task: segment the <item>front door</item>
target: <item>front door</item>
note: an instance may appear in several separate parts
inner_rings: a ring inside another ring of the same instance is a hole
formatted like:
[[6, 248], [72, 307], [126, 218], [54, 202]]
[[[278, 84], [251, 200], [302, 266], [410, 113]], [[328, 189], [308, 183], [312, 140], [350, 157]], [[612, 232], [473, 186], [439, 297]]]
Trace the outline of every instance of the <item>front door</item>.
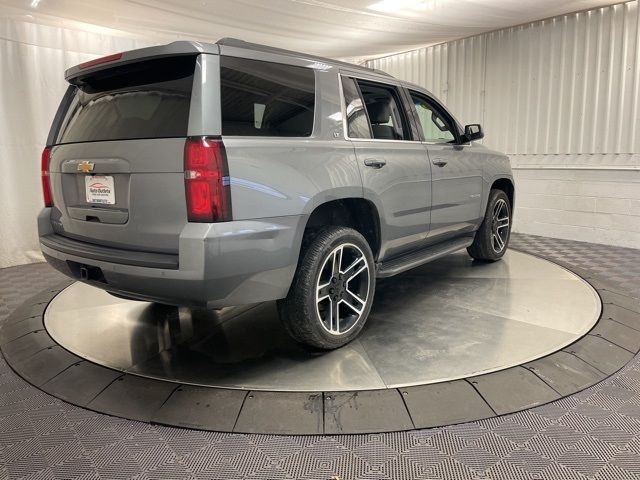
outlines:
[[419, 92], [409, 91], [423, 134], [425, 147], [432, 166], [432, 204], [430, 238], [434, 242], [476, 230], [481, 214], [481, 205], [483, 184], [481, 156], [470, 153], [471, 145], [459, 145], [454, 120], [435, 100]]

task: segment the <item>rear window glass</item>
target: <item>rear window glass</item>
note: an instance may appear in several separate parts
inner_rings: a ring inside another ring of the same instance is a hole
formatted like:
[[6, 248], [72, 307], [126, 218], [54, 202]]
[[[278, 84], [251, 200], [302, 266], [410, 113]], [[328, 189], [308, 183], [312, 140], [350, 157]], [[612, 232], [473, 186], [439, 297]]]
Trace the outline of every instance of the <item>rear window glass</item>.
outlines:
[[196, 56], [183, 56], [145, 61], [101, 71], [82, 80], [78, 85], [72, 87], [72, 96], [58, 132], [56, 143], [66, 143], [166, 137], [182, 137], [187, 135], [189, 110]]
[[249, 136], [305, 137], [311, 135], [313, 127], [315, 95], [315, 81], [314, 70], [307, 68], [261, 61], [223, 56], [221, 60], [221, 74], [222, 135]]

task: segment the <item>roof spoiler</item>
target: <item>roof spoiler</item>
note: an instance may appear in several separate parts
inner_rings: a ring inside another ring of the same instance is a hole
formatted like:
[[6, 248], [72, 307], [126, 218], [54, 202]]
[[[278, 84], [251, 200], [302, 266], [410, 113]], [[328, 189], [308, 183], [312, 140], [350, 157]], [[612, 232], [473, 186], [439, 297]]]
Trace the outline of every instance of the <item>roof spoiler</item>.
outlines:
[[166, 45], [150, 47], [122, 52], [109, 55], [88, 61], [72, 67], [65, 71], [65, 79], [70, 83], [75, 84], [80, 82], [82, 78], [101, 70], [113, 67], [155, 58], [183, 55], [190, 55], [204, 53], [219, 54], [219, 47], [215, 44], [211, 44], [188, 41], [177, 41]]

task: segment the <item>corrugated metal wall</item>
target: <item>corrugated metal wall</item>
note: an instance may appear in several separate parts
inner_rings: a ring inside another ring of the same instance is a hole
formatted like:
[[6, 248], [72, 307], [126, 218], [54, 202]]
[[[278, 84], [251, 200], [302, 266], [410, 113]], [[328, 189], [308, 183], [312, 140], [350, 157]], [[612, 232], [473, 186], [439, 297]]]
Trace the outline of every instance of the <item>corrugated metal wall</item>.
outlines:
[[638, 1], [634, 1], [590, 11], [571, 14], [371, 61], [368, 65], [425, 86], [451, 108], [463, 122], [483, 121], [487, 132], [486, 144], [508, 153], [523, 154], [630, 153], [640, 151], [640, 136], [636, 131], [639, 107], [640, 67], [639, 56], [640, 46]]
[[510, 154], [518, 189], [515, 231], [640, 248], [640, 135], [637, 131], [640, 114], [640, 11], [637, 0], [625, 3], [557, 17], [367, 62], [371, 66], [426, 87], [442, 100], [463, 123], [482, 122], [486, 132], [485, 145]]

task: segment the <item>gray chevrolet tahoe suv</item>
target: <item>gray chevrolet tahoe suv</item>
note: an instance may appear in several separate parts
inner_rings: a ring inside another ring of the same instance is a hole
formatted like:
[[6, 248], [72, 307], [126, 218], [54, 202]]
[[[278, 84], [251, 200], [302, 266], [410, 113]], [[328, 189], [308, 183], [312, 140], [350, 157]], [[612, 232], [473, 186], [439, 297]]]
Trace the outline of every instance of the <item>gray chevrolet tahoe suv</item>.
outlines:
[[69, 86], [54, 119], [42, 157], [42, 181], [46, 207], [38, 217], [41, 249], [49, 263], [69, 276], [123, 297], [177, 305], [219, 307], [276, 300], [285, 329], [299, 342], [324, 350], [338, 347], [353, 339], [364, 326], [371, 308], [377, 278], [392, 276], [465, 247], [473, 258], [488, 261], [500, 259], [508, 245], [515, 189], [507, 157], [474, 142], [484, 136], [479, 124], [462, 126], [430, 92], [376, 70], [226, 38], [215, 44], [184, 42], [120, 53], [81, 64], [66, 71]]

